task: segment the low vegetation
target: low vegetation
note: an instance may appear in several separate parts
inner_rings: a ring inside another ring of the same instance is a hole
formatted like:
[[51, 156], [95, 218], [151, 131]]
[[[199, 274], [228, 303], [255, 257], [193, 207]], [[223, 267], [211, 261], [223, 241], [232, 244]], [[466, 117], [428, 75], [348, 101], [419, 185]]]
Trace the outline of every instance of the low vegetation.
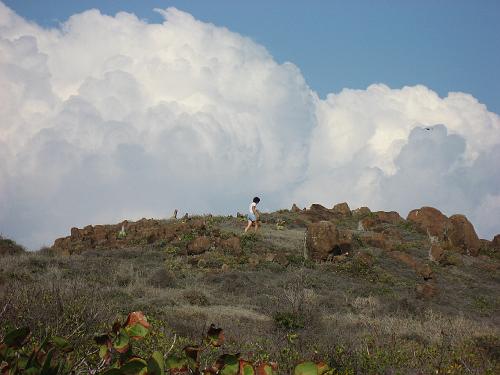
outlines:
[[[223, 372], [225, 358], [239, 368], [241, 360], [256, 372], [261, 364], [269, 365], [266, 371], [282, 374], [296, 373], [369, 374], [495, 374], [500, 372], [500, 303], [499, 296], [500, 276], [498, 268], [492, 267], [499, 260], [490, 254], [475, 258], [455, 253], [451, 261], [431, 265], [440, 292], [430, 300], [418, 297], [414, 291], [419, 280], [415, 272], [380, 249], [358, 240], [348, 255], [334, 258], [326, 262], [314, 262], [304, 257], [305, 219], [288, 211], [263, 216], [263, 227], [259, 233], [243, 235], [244, 219], [229, 217], [193, 218], [206, 221], [206, 229], [181, 236], [173, 240], [132, 245], [122, 249], [90, 248], [68, 256], [58, 255], [51, 251], [6, 253], [0, 259], [0, 341], [9, 342], [9, 332], [27, 327], [30, 334], [15, 350], [17, 358], [29, 358], [35, 348], [45, 353], [36, 364], [41, 370], [49, 352], [53, 353], [48, 367], [60, 373], [67, 371], [80, 374], [97, 373], [122, 366], [134, 358], [134, 370], [119, 370], [123, 373], [155, 372], [159, 368], [172, 373]], [[397, 249], [423, 261], [427, 259], [426, 239], [410, 225], [399, 224], [391, 227], [410, 242]], [[189, 255], [186, 248], [199, 236], [217, 236], [221, 242], [200, 253]], [[130, 333], [130, 311], [143, 311], [148, 333], [135, 340], [135, 333]], [[224, 345], [207, 345], [207, 333], [212, 325], [224, 328]], [[123, 345], [122, 329], [129, 337], [129, 343], [133, 341], [133, 355], [125, 359], [115, 347], [116, 342]], [[357, 222], [351, 218], [339, 222], [340, 227], [356, 228]], [[8, 373], [4, 353], [0, 373]]]

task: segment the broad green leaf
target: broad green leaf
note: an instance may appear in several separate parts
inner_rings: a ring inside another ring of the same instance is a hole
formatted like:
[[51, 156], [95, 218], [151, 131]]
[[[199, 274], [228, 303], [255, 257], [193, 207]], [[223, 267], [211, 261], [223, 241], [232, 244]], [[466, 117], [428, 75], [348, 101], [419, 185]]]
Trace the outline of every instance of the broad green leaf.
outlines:
[[137, 340], [137, 339], [141, 339], [147, 335], [149, 331], [149, 330], [139, 323], [136, 324], [131, 326], [126, 326], [125, 330], [130, 337]]
[[73, 351], [73, 348], [71, 344], [65, 339], [61, 337], [55, 336], [51, 339], [51, 343], [57, 347], [60, 350], [66, 353]]
[[239, 363], [239, 375], [255, 375], [255, 371], [251, 363], [244, 360], [240, 360]]
[[188, 360], [186, 357], [182, 357], [173, 355], [171, 355], [166, 358], [165, 363], [165, 368], [171, 371], [172, 372], [180, 372], [187, 371], [188, 369]]
[[268, 363], [260, 363], [260, 364], [256, 366], [256, 374], [259, 375], [274, 375], [274, 373], [275, 373], [272, 365]]
[[165, 371], [165, 366], [163, 356], [160, 352], [156, 351], [152, 354], [152, 355], [148, 362], [147, 369], [148, 375], [164, 375]]
[[139, 375], [144, 374], [147, 370], [147, 363], [144, 359], [136, 357], [131, 359], [124, 364], [120, 369], [123, 374], [128, 375]]
[[222, 375], [238, 375], [239, 371], [239, 362], [240, 354], [233, 355], [229, 354], [223, 354], [217, 361], [217, 365], [220, 369], [219, 374]]
[[106, 345], [101, 345], [99, 348], [99, 357], [102, 359], [106, 358], [108, 356], [109, 350], [108, 346]]
[[119, 352], [121, 353], [125, 353], [128, 349], [129, 347], [129, 343], [130, 339], [128, 335], [124, 329], [121, 329], [113, 344], [114, 348]]
[[294, 371], [294, 375], [319, 375], [318, 373], [318, 369], [317, 365], [313, 362], [309, 361], [305, 361], [305, 362], [300, 363], [295, 367]]
[[30, 330], [27, 326], [22, 328], [16, 329], [9, 332], [7, 334], [5, 337], [3, 342], [8, 346], [12, 347], [19, 348], [25, 345], [29, 338], [30, 334]]

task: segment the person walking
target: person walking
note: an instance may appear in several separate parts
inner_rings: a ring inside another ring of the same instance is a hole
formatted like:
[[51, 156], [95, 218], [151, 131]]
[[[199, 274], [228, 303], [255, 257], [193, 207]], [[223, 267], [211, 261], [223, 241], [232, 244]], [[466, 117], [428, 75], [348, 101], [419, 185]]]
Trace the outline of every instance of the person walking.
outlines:
[[252, 226], [253, 224], [255, 227], [255, 231], [256, 233], [259, 227], [259, 212], [256, 207], [259, 202], [260, 202], [260, 198], [258, 197], [254, 197], [249, 207], [249, 214], [247, 214], [248, 219], [248, 223], [244, 231], [246, 233]]

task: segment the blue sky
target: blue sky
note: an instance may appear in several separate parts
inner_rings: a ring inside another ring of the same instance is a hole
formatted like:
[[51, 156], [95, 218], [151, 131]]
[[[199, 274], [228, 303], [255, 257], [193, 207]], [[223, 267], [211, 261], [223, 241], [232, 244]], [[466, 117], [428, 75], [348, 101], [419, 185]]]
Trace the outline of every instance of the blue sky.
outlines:
[[384, 83], [395, 89], [407, 85], [424, 84], [444, 97], [450, 90], [470, 93], [494, 112], [500, 113], [500, 1], [491, 0], [471, 1], [456, 0], [448, 1], [255, 1], [164, 1], [154, 0], [132, 1], [90, 0], [86, 1], [48, 0], [4, 0], [6, 4], [22, 16], [45, 26], [55, 26], [73, 14], [91, 8], [97, 8], [103, 13], [113, 15], [119, 11], [129, 11], [150, 22], [161, 22], [161, 17], [152, 9], [173, 6], [190, 13], [198, 19], [228, 28], [253, 39], [267, 48], [278, 62], [291, 61], [300, 68], [309, 85], [323, 97], [330, 92], [338, 92], [343, 88], [365, 89], [371, 83]]

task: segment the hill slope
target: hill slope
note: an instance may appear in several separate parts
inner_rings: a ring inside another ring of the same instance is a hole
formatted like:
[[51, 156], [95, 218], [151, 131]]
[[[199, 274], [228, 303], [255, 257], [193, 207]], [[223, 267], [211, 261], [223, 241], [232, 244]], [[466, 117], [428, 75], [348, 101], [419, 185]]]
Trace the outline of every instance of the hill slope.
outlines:
[[[452, 224], [449, 218], [424, 224], [420, 221], [425, 209], [415, 219], [404, 220], [394, 213], [373, 213], [366, 209], [352, 211], [341, 205], [331, 210], [315, 205], [308, 210], [284, 210], [262, 216], [263, 225], [258, 233], [242, 234], [246, 219], [239, 217], [195, 217], [182, 220], [142, 220], [138, 222], [73, 229], [70, 237], [58, 240], [49, 252], [4, 257], [0, 267], [1, 331], [6, 330], [5, 321], [15, 325], [28, 324], [39, 334], [48, 326], [63, 335], [73, 335], [80, 356], [89, 356], [88, 367], [97, 361], [91, 347], [91, 336], [117, 315], [136, 310], [143, 310], [162, 333], [145, 345], [161, 344], [170, 347], [175, 338], [174, 351], [199, 338], [207, 325], [214, 323], [225, 329], [227, 340], [225, 351], [240, 351], [250, 359], [269, 357], [280, 364], [280, 372], [287, 373], [295, 362], [302, 358], [320, 358], [328, 361], [341, 373], [446, 373], [493, 373], [498, 370], [500, 353], [500, 279], [498, 251], [493, 243], [483, 241], [474, 256], [467, 255], [470, 240], [452, 233], [455, 226], [446, 227], [447, 238], [432, 230]], [[441, 249], [432, 255], [431, 246]], [[330, 228], [322, 232], [318, 225]], [[126, 234], [118, 235], [123, 226]]]

